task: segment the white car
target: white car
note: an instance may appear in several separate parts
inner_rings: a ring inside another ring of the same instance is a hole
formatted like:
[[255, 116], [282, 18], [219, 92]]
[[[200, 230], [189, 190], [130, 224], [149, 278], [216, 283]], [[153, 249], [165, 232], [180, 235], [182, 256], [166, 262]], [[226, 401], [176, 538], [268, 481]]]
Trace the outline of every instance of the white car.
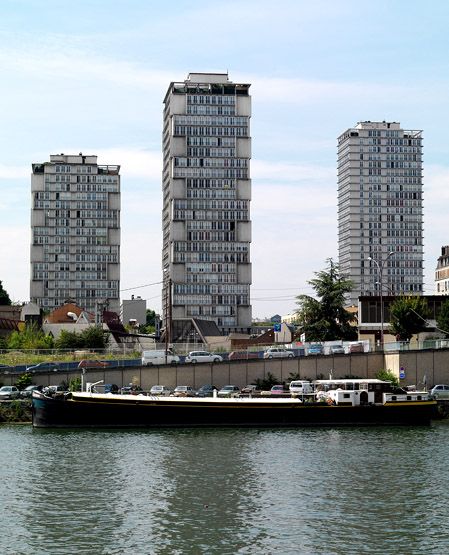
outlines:
[[4, 386], [0, 388], [0, 400], [8, 400], [15, 399], [19, 398], [20, 394], [20, 393], [19, 389], [15, 386]]
[[167, 364], [174, 365], [179, 364], [180, 360], [179, 356], [174, 354], [169, 348], [167, 351], [163, 350], [157, 350], [143, 351], [142, 356], [142, 366], [163, 365]]
[[155, 385], [151, 387], [150, 391], [150, 395], [156, 395], [167, 396], [171, 394], [171, 389], [165, 386], [161, 385]]
[[281, 358], [293, 358], [295, 355], [293, 351], [282, 348], [272, 347], [264, 351], [263, 357], [264, 359]]
[[449, 385], [445, 385], [439, 384], [440, 385], [435, 385], [430, 391], [430, 395], [431, 395], [436, 399], [444, 399], [449, 400]]
[[185, 361], [187, 363], [194, 363], [192, 364], [203, 362], [211, 363], [216, 362], [222, 362], [223, 358], [219, 355], [218, 355], [204, 351], [192, 351], [186, 356]]
[[195, 392], [191, 386], [180, 385], [175, 388], [173, 394], [174, 396], [181, 397], [194, 396]]

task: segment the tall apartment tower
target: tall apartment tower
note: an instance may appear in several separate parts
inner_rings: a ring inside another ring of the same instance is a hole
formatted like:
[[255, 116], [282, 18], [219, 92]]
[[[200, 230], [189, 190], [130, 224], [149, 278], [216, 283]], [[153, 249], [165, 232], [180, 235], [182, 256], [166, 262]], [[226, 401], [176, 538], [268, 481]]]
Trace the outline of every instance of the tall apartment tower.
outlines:
[[352, 304], [357, 304], [358, 295], [379, 295], [381, 286], [383, 295], [404, 294], [419, 295], [423, 293], [423, 218], [422, 195], [422, 130], [405, 130], [396, 122], [367, 122], [360, 122], [353, 128], [346, 130], [338, 139], [338, 233], [339, 263], [341, 272], [353, 280], [355, 287], [349, 299]]
[[237, 331], [248, 332], [251, 324], [250, 286], [251, 282], [250, 247], [251, 237], [250, 204], [251, 196], [250, 165], [251, 150], [250, 125], [251, 108], [250, 85], [232, 83], [226, 74], [191, 73], [184, 82], [171, 82], [164, 100], [163, 131], [163, 203], [162, 222], [163, 234], [162, 267], [164, 272], [163, 299], [163, 321], [171, 327], [172, 321], [194, 318], [214, 321], [224, 334]]
[[44, 309], [52, 310], [70, 299], [86, 310], [97, 313], [102, 307], [119, 313], [120, 253], [120, 165], [97, 165], [97, 156], [80, 155], [51, 155], [49, 162], [32, 164], [31, 190], [32, 194], [31, 225], [31, 266], [30, 299]]

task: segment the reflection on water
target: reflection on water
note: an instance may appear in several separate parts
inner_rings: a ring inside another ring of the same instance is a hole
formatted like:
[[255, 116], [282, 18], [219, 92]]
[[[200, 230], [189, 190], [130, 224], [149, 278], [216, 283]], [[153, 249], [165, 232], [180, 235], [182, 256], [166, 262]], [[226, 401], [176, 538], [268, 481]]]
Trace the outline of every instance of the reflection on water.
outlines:
[[287, 554], [306, 553], [329, 554], [397, 554], [446, 553], [449, 549], [446, 530], [449, 514], [449, 478], [446, 468], [449, 452], [449, 421], [427, 428], [397, 428], [257, 430], [67, 431], [33, 430], [28, 426], [0, 427], [0, 463], [5, 487], [2, 491], [2, 530], [9, 533], [0, 535], [0, 552], [13, 555], [60, 554], [223, 554]]

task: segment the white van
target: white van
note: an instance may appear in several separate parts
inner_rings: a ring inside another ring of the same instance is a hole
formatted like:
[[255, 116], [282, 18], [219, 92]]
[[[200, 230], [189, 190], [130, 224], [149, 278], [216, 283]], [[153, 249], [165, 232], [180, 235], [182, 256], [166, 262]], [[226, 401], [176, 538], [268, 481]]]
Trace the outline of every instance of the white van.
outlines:
[[309, 394], [313, 393], [313, 388], [310, 382], [306, 381], [299, 380], [295, 380], [295, 381], [290, 382], [289, 389], [290, 393], [293, 394]]
[[169, 364], [174, 365], [180, 363], [180, 359], [178, 355], [175, 355], [169, 348], [167, 351], [163, 350], [157, 350], [143, 351], [142, 356], [142, 366], [161, 365]]

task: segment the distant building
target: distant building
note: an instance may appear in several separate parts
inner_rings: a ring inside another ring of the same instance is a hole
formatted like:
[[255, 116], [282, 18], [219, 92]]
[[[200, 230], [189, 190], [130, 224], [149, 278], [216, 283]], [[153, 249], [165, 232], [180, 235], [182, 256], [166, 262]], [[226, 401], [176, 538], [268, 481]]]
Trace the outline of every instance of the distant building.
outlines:
[[381, 286], [384, 294], [406, 294], [421, 295], [423, 291], [423, 233], [422, 180], [422, 130], [403, 130], [398, 122], [376, 122], [364, 121], [345, 131], [338, 139], [338, 243], [340, 272], [354, 282], [355, 286], [347, 303], [357, 305], [359, 295], [379, 295]]
[[119, 299], [120, 279], [120, 165], [97, 165], [97, 156], [80, 155], [51, 155], [49, 162], [32, 164], [31, 190], [32, 194], [31, 227], [31, 265], [30, 300], [45, 310], [52, 310], [71, 300], [84, 309], [96, 313], [101, 313], [104, 308], [118, 312], [120, 307]]
[[441, 249], [441, 255], [438, 259], [437, 263], [437, 267], [435, 273], [435, 294], [440, 295], [445, 295], [449, 294], [449, 246], [443, 246]]
[[123, 324], [126, 325], [130, 323], [135, 323], [139, 325], [145, 325], [146, 321], [146, 300], [140, 297], [136, 297], [132, 296], [132, 298], [127, 300], [124, 299], [122, 302], [122, 312], [121, 310], [122, 320]]
[[171, 321], [191, 319], [213, 321], [223, 334], [234, 332], [247, 333], [251, 327], [250, 285], [251, 281], [250, 247], [251, 237], [250, 205], [251, 195], [250, 167], [251, 149], [250, 126], [251, 108], [250, 85], [232, 83], [227, 74], [191, 73], [185, 81], [171, 83], [164, 100], [163, 141], [163, 208], [162, 215], [163, 237], [162, 266], [164, 271], [163, 300], [163, 326], [168, 328], [170, 339], [177, 340]]

